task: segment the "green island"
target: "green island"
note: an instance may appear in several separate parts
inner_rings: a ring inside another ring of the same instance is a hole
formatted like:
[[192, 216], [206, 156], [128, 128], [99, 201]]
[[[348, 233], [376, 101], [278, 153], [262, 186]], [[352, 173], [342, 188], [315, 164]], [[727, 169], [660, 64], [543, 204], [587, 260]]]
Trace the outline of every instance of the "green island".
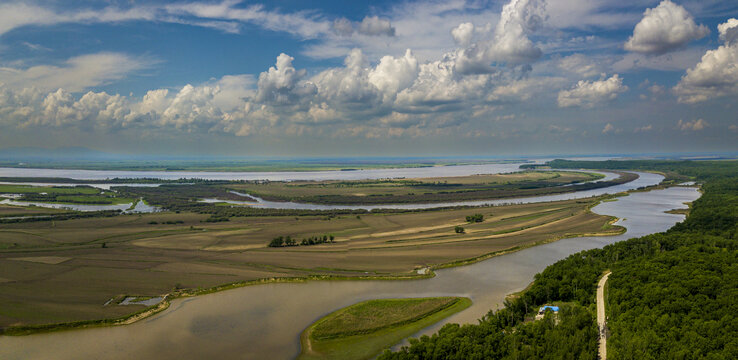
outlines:
[[[598, 280], [607, 269], [612, 272], [606, 287], [607, 343], [607, 359], [738, 359], [738, 322], [734, 319], [738, 309], [738, 242], [738, 161], [616, 161], [604, 162], [556, 160], [548, 165], [558, 168], [631, 169], [671, 173], [702, 184], [703, 196], [693, 203], [687, 219], [665, 232], [645, 236], [574, 254], [546, 268], [526, 290], [507, 299], [504, 308], [490, 312], [475, 324], [447, 324], [435, 334], [410, 340], [410, 345], [396, 352], [387, 351], [378, 359], [510, 359], [525, 358], [548, 359], [597, 359], [599, 331], [596, 324], [595, 295]], [[541, 321], [530, 321], [540, 305], [561, 304], [558, 316], [548, 315]]]
[[416, 203], [473, 200], [547, 195], [605, 187], [634, 180], [634, 174], [622, 174], [616, 179], [594, 183], [605, 176], [600, 174], [576, 171], [524, 171], [504, 174], [407, 179], [393, 179], [350, 181], [299, 181], [247, 182], [226, 185], [229, 189], [247, 193], [270, 201], [290, 201], [321, 204], [367, 204]]
[[385, 299], [364, 301], [339, 310], [324, 317], [309, 326], [301, 335], [302, 352], [297, 359], [371, 359], [385, 349], [422, 329], [470, 306], [472, 301], [468, 298], [452, 297], [432, 298]]

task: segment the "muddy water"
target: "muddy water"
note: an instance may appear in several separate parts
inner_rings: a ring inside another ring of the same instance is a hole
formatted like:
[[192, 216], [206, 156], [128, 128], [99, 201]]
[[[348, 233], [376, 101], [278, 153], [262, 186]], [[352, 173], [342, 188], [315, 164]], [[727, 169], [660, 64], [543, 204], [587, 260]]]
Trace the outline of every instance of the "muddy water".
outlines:
[[101, 180], [117, 178], [152, 178], [172, 180], [185, 178], [190, 179], [194, 178], [213, 180], [267, 180], [271, 181], [320, 180], [364, 180], [369, 179], [434, 177], [463, 176], [478, 174], [493, 174], [519, 171], [519, 166], [526, 163], [520, 162], [470, 165], [436, 166], [429, 167], [409, 168], [372, 169], [349, 171], [309, 171], [287, 172], [232, 172], [192, 171], [133, 171], [99, 170], [55, 169], [25, 168], [8, 168], [0, 167], [0, 177], [47, 177], [68, 178], [80, 180]]
[[[567, 239], [494, 258], [468, 266], [438, 271], [436, 278], [410, 281], [330, 281], [252, 286], [193, 298], [176, 300], [168, 310], [152, 318], [127, 326], [70, 331], [21, 337], [0, 337], [0, 359], [110, 359], [153, 358], [199, 359], [204, 358], [280, 359], [294, 358], [299, 352], [299, 334], [309, 324], [327, 313], [359, 301], [377, 298], [452, 295], [469, 296], [474, 302], [472, 307], [445, 320], [449, 322], [474, 322], [489, 310], [500, 306], [506, 294], [521, 290], [533, 279], [533, 275], [558, 260], [578, 251], [605, 246], [610, 243], [665, 230], [684, 218], [680, 215], [663, 213], [668, 210], [685, 207], [683, 203], [695, 200], [700, 194], [693, 188], [672, 188], [632, 194], [617, 201], [599, 204], [593, 211], [623, 218], [619, 223], [629, 229], [626, 234], [610, 237], [588, 237]], [[437, 324], [423, 332], [434, 331], [443, 324]]]

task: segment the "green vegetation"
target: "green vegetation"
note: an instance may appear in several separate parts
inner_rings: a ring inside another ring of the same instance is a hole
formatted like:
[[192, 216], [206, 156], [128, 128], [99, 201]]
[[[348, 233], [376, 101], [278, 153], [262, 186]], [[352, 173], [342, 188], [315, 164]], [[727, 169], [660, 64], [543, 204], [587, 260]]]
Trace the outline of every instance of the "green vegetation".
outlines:
[[470, 215], [466, 217], [466, 221], [469, 223], [478, 223], [483, 222], [484, 218], [484, 215], [482, 214], [477, 214], [479, 213], [471, 215]]
[[303, 351], [299, 359], [370, 359], [382, 351], [423, 328], [464, 309], [471, 305], [471, 300], [467, 298], [449, 297], [433, 298], [387, 299], [365, 301], [337, 311], [317, 321], [305, 330], [301, 338]]
[[18, 185], [8, 185], [0, 184], [0, 193], [21, 194], [37, 194], [46, 193], [52, 195], [81, 195], [79, 194], [92, 195], [99, 194], [101, 190], [93, 187], [85, 186], [62, 187], [42, 186]]
[[465, 233], [465, 229], [463, 227], [459, 226], [455, 226], [454, 229], [455, 233], [460, 234], [461, 234]]
[[318, 244], [335, 243], [335, 235], [327, 235], [325, 234], [321, 236], [311, 236], [308, 238], [303, 238], [301, 242], [297, 243], [297, 239], [295, 239], [290, 236], [278, 236], [271, 240], [267, 247], [270, 247], [301, 246], [318, 245]]
[[503, 198], [556, 194], [610, 186], [633, 180], [636, 176], [629, 174], [624, 174], [620, 177], [611, 181], [582, 183], [602, 178], [601, 174], [569, 171], [562, 172], [548, 171], [528, 171], [505, 174], [413, 179], [343, 181], [245, 182], [227, 184], [227, 188], [257, 196], [270, 201], [290, 201], [323, 204], [365, 204], [420, 203]]
[[133, 202], [133, 198], [118, 197], [116, 193], [112, 191], [106, 191], [87, 186], [75, 186], [71, 187], [47, 186], [9, 185], [0, 185], [0, 194], [21, 194], [20, 201], [54, 203], [79, 204], [120, 204]]
[[[702, 197], [694, 202], [688, 218], [665, 233], [650, 235], [575, 254], [546, 268], [524, 292], [506, 302], [504, 308], [496, 312], [491, 311], [476, 325], [446, 325], [436, 334], [411, 340], [411, 345], [395, 353], [386, 352], [380, 359], [464, 359], [473, 358], [506, 359], [522, 358], [555, 359], [563, 358], [596, 359], [597, 336], [594, 305], [597, 280], [607, 268], [612, 270], [608, 285], [607, 311], [609, 319], [608, 359], [733, 359], [738, 358], [738, 325], [734, 318], [738, 310], [738, 243], [738, 162], [730, 161], [710, 162], [659, 162], [639, 161], [602, 163], [598, 162], [556, 162], [550, 165], [556, 167], [622, 168], [673, 172], [680, 177], [691, 177], [704, 183]], [[549, 319], [542, 322], [526, 322], [536, 307], [553, 301], [566, 302], [559, 315], [561, 322], [557, 325]]]

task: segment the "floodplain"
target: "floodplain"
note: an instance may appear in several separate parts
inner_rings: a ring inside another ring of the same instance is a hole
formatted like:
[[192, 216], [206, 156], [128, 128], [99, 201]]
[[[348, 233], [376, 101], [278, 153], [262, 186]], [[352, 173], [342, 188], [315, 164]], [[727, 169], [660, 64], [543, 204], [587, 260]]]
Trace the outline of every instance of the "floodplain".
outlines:
[[[333, 279], [356, 278], [403, 278], [428, 276], [428, 269], [465, 264], [510, 251], [571, 236], [620, 233], [622, 228], [610, 225], [614, 219], [588, 211], [601, 197], [554, 202], [485, 207], [458, 208], [403, 212], [325, 213], [319, 212], [252, 214], [245, 216], [228, 216], [222, 221], [212, 221], [213, 214], [190, 211], [166, 211], [148, 214], [125, 214], [113, 216], [93, 216], [59, 221], [47, 220], [0, 223], [0, 324], [3, 328], [123, 317], [145, 309], [144, 305], [119, 305], [113, 300], [131, 296], [157, 296], [251, 281], [317, 278]], [[336, 241], [310, 246], [267, 247], [271, 240], [281, 236], [301, 239], [329, 233]], [[468, 222], [467, 217], [483, 217], [481, 222]], [[20, 213], [39, 209], [17, 207]], [[210, 208], [230, 209], [224, 206], [206, 205]], [[187, 186], [173, 186], [187, 192]], [[155, 188], [140, 188], [149, 192]]]

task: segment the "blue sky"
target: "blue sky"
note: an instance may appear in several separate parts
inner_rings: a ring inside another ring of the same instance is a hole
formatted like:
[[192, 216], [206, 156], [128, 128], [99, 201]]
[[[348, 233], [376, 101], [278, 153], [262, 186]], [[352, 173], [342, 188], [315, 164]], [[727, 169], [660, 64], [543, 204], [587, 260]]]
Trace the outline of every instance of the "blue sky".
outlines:
[[727, 1], [566, 0], [442, 1], [197, 1], [178, 2], [148, 1], [0, 1], [0, 147], [29, 146], [81, 146], [122, 153], [345, 156], [424, 155], [521, 155], [559, 153], [738, 151], [738, 65], [738, 3]]

